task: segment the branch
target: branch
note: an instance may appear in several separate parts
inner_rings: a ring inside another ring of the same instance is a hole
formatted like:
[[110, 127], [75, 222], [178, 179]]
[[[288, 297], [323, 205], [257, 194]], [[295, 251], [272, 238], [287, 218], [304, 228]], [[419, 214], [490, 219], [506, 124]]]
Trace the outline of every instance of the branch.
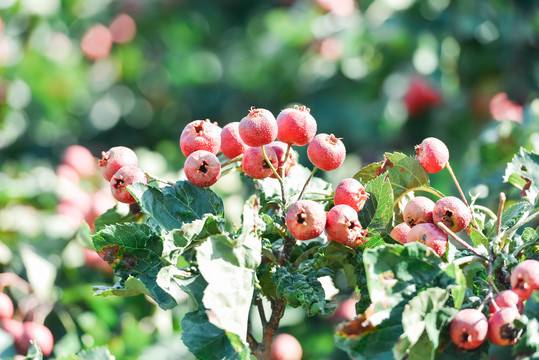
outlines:
[[488, 261], [488, 258], [478, 252], [475, 248], [471, 246], [462, 239], [447, 227], [444, 223], [440, 222], [439, 221], [436, 225], [458, 242], [460, 244], [472, 252], [479, 257], [483, 258], [483, 259]]

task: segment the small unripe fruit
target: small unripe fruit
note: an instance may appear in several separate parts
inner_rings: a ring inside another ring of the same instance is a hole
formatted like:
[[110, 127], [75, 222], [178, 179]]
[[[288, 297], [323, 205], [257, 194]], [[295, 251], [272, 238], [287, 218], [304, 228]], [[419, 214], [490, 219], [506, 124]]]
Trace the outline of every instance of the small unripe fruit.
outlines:
[[283, 333], [276, 336], [273, 341], [271, 346], [270, 353], [270, 360], [301, 360], [303, 354], [301, 345], [297, 339], [293, 336], [288, 334]]
[[520, 318], [520, 314], [516, 308], [510, 307], [502, 307], [491, 316], [488, 322], [488, 337], [491, 342], [497, 345], [510, 345], [516, 343], [523, 331], [523, 329], [515, 327], [514, 320]]
[[135, 183], [140, 182], [147, 184], [148, 180], [146, 175], [144, 171], [134, 166], [124, 166], [116, 172], [110, 181], [110, 185], [112, 194], [116, 200], [120, 202], [129, 204], [136, 203], [136, 201], [133, 197], [128, 191], [127, 186]]
[[512, 271], [511, 276], [511, 283], [512, 289], [519, 297], [523, 301], [527, 300], [531, 295], [534, 290], [539, 290], [539, 261], [532, 259], [527, 259], [518, 264]]
[[46, 356], [50, 355], [53, 349], [54, 341], [53, 335], [49, 329], [45, 326], [37, 323], [31, 322], [24, 322], [22, 336], [19, 342], [15, 342], [15, 345], [18, 351], [23, 354], [27, 353], [30, 345], [30, 341], [34, 341], [40, 347], [42, 352]]
[[299, 200], [290, 206], [286, 215], [286, 225], [291, 235], [298, 240], [308, 240], [316, 238], [324, 231], [326, 223], [326, 213], [323, 205], [311, 200]]
[[448, 238], [446, 234], [435, 225], [431, 223], [422, 223], [412, 227], [407, 236], [406, 243], [415, 242], [420, 242], [433, 249], [435, 253], [441, 257], [445, 254], [447, 248]]
[[480, 346], [487, 337], [488, 327], [488, 323], [487, 319], [483, 313], [476, 309], [465, 309], [459, 311], [450, 323], [450, 335], [454, 344], [463, 349], [474, 349]]
[[428, 198], [421, 196], [416, 196], [407, 203], [403, 211], [403, 217], [405, 222], [411, 227], [415, 226], [416, 224], [423, 223], [433, 223], [433, 210], [435, 203]]
[[[275, 152], [278, 158], [278, 162], [277, 173], [281, 176], [282, 171], [284, 167], [284, 177], [288, 176], [291, 168], [296, 165], [296, 153], [292, 150], [289, 151], [288, 159], [285, 162], [285, 157], [288, 145], [282, 142], [278, 141], [274, 141], [267, 145], [272, 148]], [[269, 176], [272, 178], [277, 178], [273, 173]]]
[[336, 241], [354, 248], [366, 241], [363, 239], [366, 235], [367, 231], [363, 229], [358, 219], [357, 212], [350, 206], [342, 204], [343, 205], [337, 205], [330, 209], [327, 214], [326, 227], [326, 232], [330, 240]]
[[407, 241], [407, 236], [411, 229], [405, 222], [399, 224], [392, 229], [390, 233], [390, 236], [395, 240], [404, 245]]
[[337, 138], [332, 134], [330, 135], [322, 133], [315, 136], [308, 146], [307, 153], [309, 159], [313, 165], [325, 171], [330, 171], [338, 168], [344, 161], [346, 154], [346, 150], [344, 145], [341, 140]]
[[246, 145], [253, 147], [257, 147], [269, 144], [277, 137], [278, 129], [276, 120], [272, 113], [265, 109], [259, 109], [251, 108], [250, 113], [240, 121], [239, 128], [239, 134]]
[[468, 227], [472, 217], [471, 212], [467, 206], [459, 199], [453, 196], [448, 196], [438, 200], [435, 204], [432, 212], [433, 216], [433, 223], [443, 222], [448, 228], [454, 232], [458, 232]]
[[[245, 151], [244, 156], [242, 160], [242, 168], [245, 173], [249, 176], [255, 179], [263, 179], [269, 177], [273, 173], [271, 168], [264, 158], [261, 147], [250, 147]], [[277, 156], [275, 152], [271, 147], [266, 145], [264, 148], [267, 156], [274, 168], [276, 169], [278, 165], [278, 160]]]
[[215, 154], [220, 150], [221, 142], [221, 133], [222, 129], [216, 123], [212, 123], [209, 119], [204, 120], [195, 120], [186, 125], [181, 134], [179, 143], [183, 154], [187, 157], [188, 156], [195, 151], [200, 150], [205, 150]]
[[110, 148], [107, 152], [102, 152], [102, 158], [99, 162], [103, 176], [108, 181], [110, 181], [113, 175], [121, 168], [125, 166], [138, 166], [138, 159], [135, 153], [130, 149], [126, 147], [122, 146]]
[[447, 147], [441, 140], [432, 137], [428, 137], [421, 142], [421, 144], [415, 146], [415, 152], [416, 158], [420, 163], [423, 167], [427, 173], [436, 173], [443, 169], [446, 165], [449, 159], [449, 151]]
[[221, 151], [225, 157], [229, 159], [233, 159], [242, 154], [243, 154], [247, 147], [248, 146], [244, 143], [239, 134], [239, 122], [231, 122], [223, 127], [221, 134]]
[[312, 140], [316, 133], [317, 129], [317, 123], [310, 113], [310, 109], [304, 106], [300, 107], [295, 105], [295, 107], [282, 110], [279, 114], [276, 119], [278, 127], [278, 133], [277, 138], [281, 141], [287, 144], [299, 146], [303, 146], [308, 144]]
[[219, 160], [216, 155], [204, 150], [199, 150], [190, 154], [187, 158], [184, 164], [184, 168], [187, 179], [193, 184], [200, 187], [208, 187], [216, 183], [220, 176], [221, 170], [221, 166]]
[[78, 145], [72, 145], [67, 148], [64, 153], [63, 158], [63, 163], [69, 166], [76, 171], [79, 176], [83, 178], [87, 178], [93, 176], [96, 172], [96, 160], [90, 151], [86, 147]]
[[335, 190], [334, 197], [334, 204], [336, 205], [345, 204], [351, 206], [358, 213], [363, 207], [370, 194], [366, 193], [364, 186], [360, 182], [355, 179], [351, 178], [346, 178], [341, 181], [337, 186]]
[[[13, 316], [14, 312], [14, 308], [13, 303], [10, 297], [6, 294], [2, 292], [0, 294], [0, 319], [9, 319]], [[324, 222], [325, 220], [325, 213], [324, 215]]]
[[507, 307], [512, 307], [517, 309], [522, 314], [524, 306], [523, 302], [515, 292], [511, 290], [503, 290], [494, 297], [494, 301], [493, 303], [492, 300], [489, 306], [489, 311], [491, 314], [497, 311], [496, 307], [495, 307], [494, 303], [495, 302], [498, 308]]

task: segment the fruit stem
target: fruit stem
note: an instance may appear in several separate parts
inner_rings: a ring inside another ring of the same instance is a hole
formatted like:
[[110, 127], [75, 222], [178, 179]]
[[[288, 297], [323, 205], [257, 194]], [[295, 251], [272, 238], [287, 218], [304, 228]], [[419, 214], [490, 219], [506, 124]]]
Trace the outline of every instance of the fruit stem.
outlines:
[[291, 144], [288, 144], [287, 149], [285, 153], [284, 159], [284, 163], [281, 169], [281, 177], [283, 180], [284, 182], [285, 172], [285, 164], [287, 163], [289, 156], [291, 148]]
[[481, 257], [474, 255], [468, 255], [470, 256], [465, 256], [457, 259], [452, 262], [454, 264], [460, 267], [461, 266], [469, 263], [473, 261], [478, 261], [484, 264], [485, 265], [487, 265], [487, 261], [482, 257]]
[[266, 154], [264, 146], [261, 146], [262, 153], [265, 160], [271, 169], [273, 173], [279, 182], [281, 190], [282, 201], [283, 203], [283, 208], [287, 207], [286, 206], [286, 197], [283, 179], [282, 178], [278, 173]]
[[498, 218], [494, 212], [488, 208], [484, 206], [474, 204], [472, 207], [472, 209], [477, 209], [484, 212], [484, 213], [488, 214], [490, 218], [497, 221], [498, 219]]
[[264, 307], [263, 306], [262, 300], [260, 296], [256, 296], [255, 300], [257, 307], [258, 311], [262, 326], [264, 327], [267, 326], [267, 320]]
[[241, 164], [240, 166], [236, 166], [230, 167], [222, 171], [220, 177], [221, 175], [221, 177], [233, 172], [235, 172], [241, 169]]
[[483, 259], [488, 261], [489, 259], [483, 255], [478, 252], [475, 248], [471, 246], [462, 239], [456, 234], [452, 231], [442, 222], [439, 222], [435, 224], [460, 244], [472, 252], [479, 257], [483, 258]]
[[239, 161], [243, 158], [243, 154], [240, 155], [233, 159], [230, 159], [225, 162], [221, 164], [221, 168], [224, 168], [226, 166]]
[[449, 161], [446, 163], [446, 167], [450, 174], [465, 204], [471, 212], [472, 222], [477, 230], [481, 231], [476, 223], [474, 213], [467, 200], [458, 181], [452, 168]]
[[[493, 270], [493, 263], [495, 258], [494, 253], [494, 249], [493, 245], [490, 245], [489, 250], [489, 290], [488, 294], [491, 298], [492, 296], [492, 301], [494, 301], [493, 296], [493, 287], [495, 290], [497, 294], [499, 291], [496, 287], [494, 283]], [[494, 306], [497, 307], [497, 305]]]
[[500, 195], [499, 205], [498, 210], [497, 221], [496, 234], [499, 235], [501, 231], [501, 223], [503, 211], [505, 205], [506, 197], [505, 193], [501, 192]]
[[433, 188], [420, 186], [421, 187], [415, 187], [406, 189], [402, 194], [400, 194], [398, 198], [394, 201], [393, 206], [394, 208], [406, 194], [413, 191], [423, 191], [431, 193], [440, 198], [442, 198], [446, 196], [439, 191]]
[[322, 246], [323, 245], [319, 245], [311, 248], [302, 253], [296, 260], [293, 265], [294, 272], [295, 271], [296, 271], [301, 263], [307, 258], [311, 255], [317, 253], [320, 249]]
[[159, 178], [150, 174], [146, 172], [146, 176], [148, 177], [148, 183], [155, 181], [163, 183], [168, 185], [172, 186], [176, 185], [173, 182]]
[[306, 181], [301, 192], [300, 193], [298, 198], [297, 201], [301, 200], [306, 190], [308, 185], [313, 177], [315, 173], [318, 169], [319, 168], [315, 166], [312, 171], [309, 177]]

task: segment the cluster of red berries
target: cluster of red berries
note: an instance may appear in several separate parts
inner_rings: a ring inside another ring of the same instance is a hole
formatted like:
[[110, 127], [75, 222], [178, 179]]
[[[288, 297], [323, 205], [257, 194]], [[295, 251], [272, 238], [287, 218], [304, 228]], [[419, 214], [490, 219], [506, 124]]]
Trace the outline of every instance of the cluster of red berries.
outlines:
[[131, 204], [135, 203], [136, 201], [127, 189], [127, 186], [137, 182], [148, 183], [148, 179], [144, 171], [137, 167], [138, 163], [138, 159], [133, 150], [123, 146], [112, 147], [112, 148], [105, 152], [102, 152], [102, 157], [99, 161], [99, 165], [103, 176], [109, 182], [111, 191], [115, 199], [122, 203]]
[[346, 152], [343, 142], [332, 134], [316, 134], [318, 124], [306, 106], [296, 107], [281, 110], [276, 119], [269, 110], [258, 108], [252, 108], [247, 115], [238, 122], [231, 122], [221, 129], [216, 123], [212, 123], [209, 119], [192, 121], [184, 129], [180, 137], [180, 146], [183, 153], [187, 158], [184, 165], [185, 174], [188, 180], [196, 186], [207, 187], [213, 185], [219, 178], [221, 174], [221, 164], [216, 156], [219, 151], [228, 159], [240, 161], [243, 172], [250, 177], [257, 179], [285, 177], [296, 163], [296, 154], [288, 149], [291, 145], [300, 146], [308, 145], [307, 152], [309, 159], [316, 167], [326, 171], [334, 170], [340, 166], [344, 160]]
[[524, 308], [524, 301], [530, 298], [531, 294], [539, 289], [539, 260], [528, 259], [518, 264], [511, 273], [511, 283], [512, 289], [499, 292], [489, 304], [489, 320], [480, 309], [465, 309], [458, 312], [450, 323], [450, 334], [452, 341], [461, 349], [474, 349], [480, 346], [487, 337], [491, 343], [498, 345], [511, 345], [517, 342], [523, 332], [522, 328], [515, 325], [514, 321], [520, 318]]
[[14, 306], [10, 297], [3, 292], [0, 292], [0, 318], [2, 329], [13, 337], [16, 350], [21, 354], [27, 354], [31, 341], [35, 341], [42, 351], [45, 356], [47, 356], [52, 352], [54, 341], [51, 331], [45, 326], [39, 323], [31, 321], [21, 321], [13, 318], [14, 312]]

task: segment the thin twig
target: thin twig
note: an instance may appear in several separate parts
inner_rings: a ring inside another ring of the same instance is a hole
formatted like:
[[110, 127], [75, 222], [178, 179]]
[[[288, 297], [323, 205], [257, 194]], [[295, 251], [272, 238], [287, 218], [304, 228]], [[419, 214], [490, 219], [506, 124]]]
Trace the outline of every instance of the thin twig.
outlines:
[[472, 252], [476, 255], [488, 261], [488, 258], [478, 252], [475, 248], [471, 246], [467, 243], [451, 230], [442, 222], [438, 222], [436, 225], [449, 235], [460, 244]]
[[498, 218], [494, 212], [488, 208], [484, 206], [474, 204], [473, 206], [472, 204], [472, 209], [474, 210], [476, 209], [482, 211], [490, 216], [490, 218], [496, 221], [498, 220]]
[[262, 326], [265, 327], [267, 326], [267, 319], [265, 313], [265, 311], [263, 305], [262, 300], [259, 295], [255, 298], [255, 302], [257, 306], [258, 311]]
[[240, 155], [233, 159], [230, 159], [225, 162], [221, 164], [221, 168], [225, 168], [224, 167], [231, 164], [242, 160], [243, 156], [243, 154]]
[[445, 195], [437, 190], [433, 188], [420, 186], [421, 187], [415, 187], [406, 189], [402, 194], [400, 194], [398, 198], [394, 201], [393, 206], [394, 207], [398, 204], [403, 197], [410, 192], [415, 191], [423, 191], [428, 192], [433, 194], [439, 198], [441, 198], [445, 197]]
[[174, 184], [176, 183], [163, 179], [159, 178], [155, 176], [151, 175], [148, 173], [146, 173], [146, 175], [149, 179], [148, 182], [156, 181], [159, 182], [172, 186], [176, 185]]
[[498, 209], [497, 222], [496, 234], [499, 235], [501, 230], [501, 221], [504, 207], [506, 199], [506, 197], [505, 193], [501, 192], [500, 195], [499, 205]]
[[296, 260], [293, 265], [294, 272], [296, 270], [302, 262], [311, 255], [317, 253], [320, 249], [323, 246], [321, 245], [317, 245], [307, 250], [300, 255]]
[[308, 185], [313, 177], [318, 168], [318, 167], [315, 166], [312, 171], [309, 177], [306, 181], [301, 192], [300, 192], [299, 196], [297, 200], [300, 201], [303, 196], [306, 190]]
[[286, 206], [286, 197], [283, 179], [278, 173], [277, 171], [269, 159], [266, 153], [264, 146], [261, 146], [262, 153], [265, 160], [268, 165], [272, 171], [274, 175], [279, 182], [280, 186], [283, 205], [283, 208], [287, 207]]
[[471, 213], [472, 220], [471, 222], [479, 232], [480, 230], [475, 219], [475, 216], [473, 210], [468, 203], [466, 198], [451, 166], [450, 165], [449, 160], [446, 164], [446, 167], [450, 174], [466, 206], [467, 206]]

